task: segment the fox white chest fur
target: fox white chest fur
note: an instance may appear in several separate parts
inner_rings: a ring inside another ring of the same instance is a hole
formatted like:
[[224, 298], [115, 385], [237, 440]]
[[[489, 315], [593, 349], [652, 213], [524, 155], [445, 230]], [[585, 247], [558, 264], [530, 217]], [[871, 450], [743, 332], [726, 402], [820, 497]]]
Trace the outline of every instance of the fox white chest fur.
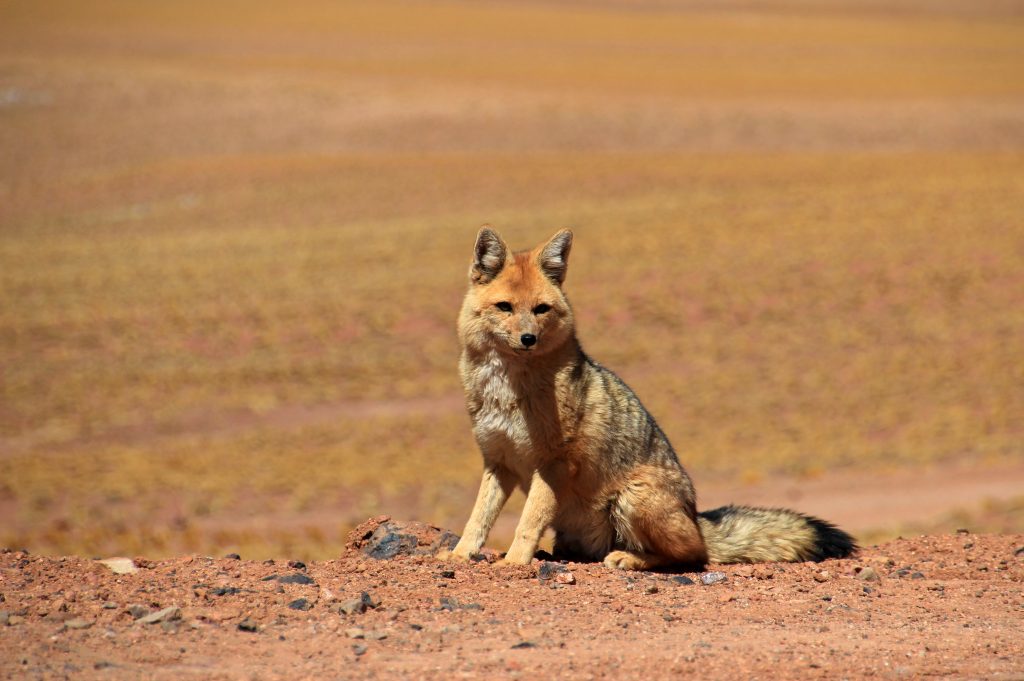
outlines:
[[485, 455], [490, 459], [511, 463], [510, 459], [528, 458], [534, 449], [526, 419], [515, 383], [516, 379], [510, 372], [510, 368], [497, 351], [493, 350], [486, 354], [482, 361], [474, 362], [471, 378], [465, 386], [470, 399], [477, 407], [473, 415], [474, 433]]

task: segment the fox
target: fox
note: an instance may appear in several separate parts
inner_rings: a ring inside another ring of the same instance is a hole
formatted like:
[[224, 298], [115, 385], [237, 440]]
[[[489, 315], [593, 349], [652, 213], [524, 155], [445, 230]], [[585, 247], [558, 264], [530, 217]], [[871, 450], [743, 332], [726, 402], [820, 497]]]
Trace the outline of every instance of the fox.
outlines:
[[483, 457], [484, 469], [475, 503], [459, 542], [442, 559], [470, 560], [481, 550], [508, 497], [518, 488], [527, 496], [512, 542], [501, 563], [530, 564], [547, 529], [554, 529], [553, 557], [595, 562], [624, 570], [653, 570], [676, 566], [701, 568], [709, 563], [795, 562], [847, 557], [858, 549], [853, 537], [829, 522], [791, 510], [730, 505], [698, 513], [694, 485], [663, 431], [635, 394], [619, 377], [587, 356], [577, 337], [573, 310], [563, 290], [574, 233], [565, 228], [534, 249], [514, 252], [489, 224], [477, 234], [469, 276], [469, 286], [458, 317], [457, 332], [461, 347], [459, 370], [474, 436]]

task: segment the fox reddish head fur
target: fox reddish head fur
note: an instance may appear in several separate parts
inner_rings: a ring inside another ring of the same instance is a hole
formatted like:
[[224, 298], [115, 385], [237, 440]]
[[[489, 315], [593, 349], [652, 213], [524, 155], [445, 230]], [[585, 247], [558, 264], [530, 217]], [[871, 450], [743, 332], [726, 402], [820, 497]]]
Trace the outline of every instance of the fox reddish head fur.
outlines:
[[465, 560], [480, 550], [509, 495], [518, 487], [528, 495], [506, 562], [523, 564], [532, 560], [544, 530], [554, 528], [556, 556], [603, 561], [612, 568], [645, 569], [666, 565], [702, 565], [708, 561], [734, 562], [818, 560], [847, 555], [856, 549], [852, 537], [826, 522], [788, 510], [729, 506], [698, 514], [693, 486], [664, 433], [627, 384], [583, 353], [575, 333], [573, 313], [563, 290], [573, 235], [565, 229], [530, 251], [512, 252], [495, 230], [486, 225], [477, 236], [458, 328], [462, 349], [459, 366], [475, 437], [484, 459], [484, 471], [477, 499], [461, 539], [448, 557]]
[[492, 348], [509, 358], [542, 355], [562, 346], [573, 336], [574, 321], [571, 308], [561, 288], [565, 278], [572, 241], [572, 231], [561, 230], [546, 243], [530, 251], [513, 253], [495, 231], [485, 226], [478, 234], [469, 275], [470, 289], [464, 300], [459, 322], [460, 338], [464, 346], [480, 349]]

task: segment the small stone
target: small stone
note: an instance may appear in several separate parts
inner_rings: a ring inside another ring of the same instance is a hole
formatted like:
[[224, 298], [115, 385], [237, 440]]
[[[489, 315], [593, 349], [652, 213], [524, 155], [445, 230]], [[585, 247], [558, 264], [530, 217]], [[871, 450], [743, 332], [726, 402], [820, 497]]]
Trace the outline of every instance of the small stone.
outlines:
[[360, 599], [352, 599], [343, 602], [338, 605], [337, 610], [340, 614], [350, 615], [364, 613], [367, 607], [365, 603]]
[[869, 566], [861, 569], [856, 574], [857, 578], [863, 581], [880, 581], [880, 576], [874, 568]]
[[237, 553], [229, 553], [224, 556], [225, 559], [234, 560], [241, 560], [241, 556]]
[[356, 656], [361, 656], [365, 654], [368, 650], [368, 646], [364, 644], [357, 644], [352, 644], [352, 650]]
[[181, 618], [181, 611], [179, 607], [175, 606], [171, 606], [139, 618], [138, 622], [145, 624], [154, 624], [159, 622], [177, 620]]
[[554, 579], [557, 575], [568, 571], [566, 567], [562, 564], [549, 561], [544, 561], [539, 564], [537, 575], [539, 582], [545, 582]]
[[376, 609], [381, 605], [381, 600], [369, 592], [365, 591], [361, 593], [360, 598], [367, 608]]
[[307, 566], [304, 562], [296, 560], [289, 560], [287, 564], [289, 568], [305, 570]]
[[385, 631], [379, 630], [373, 630], [365, 632], [365, 638], [369, 640], [382, 640], [387, 638], [389, 634]]
[[295, 610], [306, 611], [310, 610], [313, 606], [307, 599], [303, 598], [299, 598], [288, 603], [288, 608]]
[[366, 633], [364, 629], [356, 627], [358, 628], [350, 628], [345, 630], [346, 636], [353, 639], [361, 639], [365, 638]]
[[242, 589], [235, 587], [218, 587], [210, 591], [211, 595], [217, 596], [234, 595], [240, 593]]
[[123, 557], [117, 557], [96, 561], [104, 565], [110, 569], [116, 574], [133, 574], [139, 571], [138, 567], [132, 559]]
[[136, 620], [137, 620], [149, 614], [150, 610], [145, 606], [138, 604], [133, 604], [128, 606], [126, 611]]
[[960, 528], [955, 531], [959, 535], [965, 535], [970, 534], [970, 530], [966, 528]]
[[24, 617], [22, 616], [12, 614], [7, 617], [7, 626], [16, 626], [24, 622]]
[[766, 566], [758, 565], [760, 566], [755, 567], [753, 573], [754, 578], [762, 580], [772, 579], [774, 575], [774, 569]]
[[1017, 548], [1014, 552], [1014, 556], [1019, 557], [1024, 556], [1024, 546]]
[[695, 584], [694, 580], [689, 577], [681, 575], [671, 577], [671, 581], [680, 586], [687, 585], [693, 585]]
[[443, 570], [439, 572], [439, 576], [446, 579], [453, 579], [455, 576], [455, 570]]
[[659, 587], [654, 584], [650, 584], [644, 587], [644, 593], [650, 595], [655, 594], [659, 592]]
[[440, 597], [439, 600], [439, 609], [449, 611], [453, 611], [459, 608], [459, 604], [457, 600], [449, 597]]
[[747, 565], [743, 565], [734, 568], [733, 573], [738, 576], [746, 578], [750, 578], [754, 576], [754, 570], [753, 566]]
[[574, 575], [572, 572], [566, 571], [567, 572], [562, 572], [555, 575], [554, 581], [559, 584], [570, 585], [576, 584], [576, 580]]
[[828, 571], [822, 570], [823, 571], [815, 572], [813, 575], [814, 580], [820, 583], [826, 582], [830, 580], [831, 576]]
[[114, 602], [108, 601], [104, 603], [103, 602], [102, 608], [104, 609], [111, 610], [116, 609], [118, 608], [118, 604]]
[[701, 573], [700, 579], [703, 585], [712, 585], [726, 580], [727, 576], [725, 573], [716, 571]]
[[315, 584], [315, 581], [306, 575], [299, 573], [288, 575], [277, 577], [277, 582], [284, 584], [297, 584], [306, 585]]
[[69, 629], [80, 630], [87, 629], [93, 626], [93, 622], [80, 618], [73, 618], [64, 622], [64, 626]]
[[512, 649], [520, 649], [535, 648], [536, 644], [532, 642], [528, 641], [521, 641], [511, 646]]
[[914, 571], [910, 576], [911, 579], [923, 579], [926, 577], [925, 576], [922, 572], [918, 571]]
[[238, 629], [242, 631], [253, 632], [258, 632], [258, 626], [256, 622], [249, 617], [245, 617], [238, 625]]

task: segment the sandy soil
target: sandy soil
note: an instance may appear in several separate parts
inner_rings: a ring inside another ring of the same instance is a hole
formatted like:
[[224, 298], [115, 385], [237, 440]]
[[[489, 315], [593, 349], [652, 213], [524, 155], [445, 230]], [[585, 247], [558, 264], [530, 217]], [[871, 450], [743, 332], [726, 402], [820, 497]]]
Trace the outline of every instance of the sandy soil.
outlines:
[[341, 558], [308, 564], [190, 556], [158, 561], [135, 558], [136, 573], [117, 574], [105, 564], [84, 558], [53, 558], [8, 551], [0, 555], [0, 620], [0, 670], [5, 678], [214, 678], [433, 677], [441, 673], [465, 677], [671, 677], [698, 674], [705, 678], [829, 678], [894, 677], [1021, 678], [1024, 674], [1024, 641], [1019, 634], [1024, 617], [1024, 536], [956, 534], [903, 539], [863, 549], [855, 558], [812, 564], [711, 566], [709, 573], [619, 573], [594, 564], [536, 562], [527, 568], [492, 565], [495, 555], [469, 565], [443, 563], [430, 555], [454, 536], [424, 524], [391, 522], [381, 516], [358, 527]]

